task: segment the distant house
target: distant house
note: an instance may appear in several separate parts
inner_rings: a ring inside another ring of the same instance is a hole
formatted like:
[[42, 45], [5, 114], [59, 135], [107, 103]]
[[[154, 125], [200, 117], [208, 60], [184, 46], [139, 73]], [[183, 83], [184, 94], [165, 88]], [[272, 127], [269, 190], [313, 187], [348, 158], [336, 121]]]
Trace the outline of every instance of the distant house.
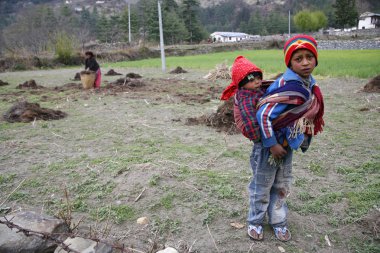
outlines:
[[364, 12], [366, 13], [361, 14], [359, 18], [358, 27], [358, 29], [364, 29], [379, 28], [380, 26], [380, 14], [373, 13], [369, 12]]
[[231, 32], [215, 32], [210, 35], [212, 42], [237, 42], [248, 39], [249, 37], [249, 35], [245, 33]]

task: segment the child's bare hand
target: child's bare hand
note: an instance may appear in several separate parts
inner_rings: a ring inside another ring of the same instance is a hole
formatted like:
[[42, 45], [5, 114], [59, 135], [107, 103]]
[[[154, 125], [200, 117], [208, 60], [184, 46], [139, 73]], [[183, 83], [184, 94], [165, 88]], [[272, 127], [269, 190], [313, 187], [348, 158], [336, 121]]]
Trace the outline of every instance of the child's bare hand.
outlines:
[[273, 146], [270, 149], [270, 151], [275, 159], [280, 159], [286, 155], [287, 153], [287, 151], [279, 144], [277, 144]]

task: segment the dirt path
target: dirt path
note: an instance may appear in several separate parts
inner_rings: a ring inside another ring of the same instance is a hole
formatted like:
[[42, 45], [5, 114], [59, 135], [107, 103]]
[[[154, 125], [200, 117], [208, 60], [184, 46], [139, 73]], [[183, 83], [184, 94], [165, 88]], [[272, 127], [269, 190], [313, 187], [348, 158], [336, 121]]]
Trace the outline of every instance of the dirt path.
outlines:
[[[253, 243], [246, 235], [246, 228], [238, 229], [231, 226], [231, 222], [245, 223], [248, 201], [247, 186], [251, 176], [249, 157], [252, 145], [240, 135], [228, 135], [203, 125], [188, 126], [185, 119], [211, 113], [220, 105], [219, 92], [229, 81], [220, 81], [212, 84], [201, 78], [206, 74], [194, 71], [178, 75], [162, 74], [154, 69], [114, 69], [124, 75], [129, 72], [141, 74], [145, 85], [140, 87], [104, 88], [97, 92], [83, 90], [73, 87], [55, 90], [53, 87], [71, 83], [77, 69], [56, 69], [58, 70], [0, 73], [0, 79], [11, 84], [0, 88], [0, 107], [3, 114], [15, 101], [24, 100], [40, 103], [43, 107], [62, 110], [68, 114], [65, 119], [53, 121], [37, 121], [30, 123], [8, 123], [0, 120], [0, 202], [25, 179], [23, 184], [5, 203], [14, 210], [21, 208], [39, 210], [55, 214], [65, 206], [62, 200], [64, 187], [69, 190], [76, 220], [84, 217], [82, 232], [89, 228], [101, 231], [107, 223], [112, 225], [112, 232], [108, 238], [145, 252], [155, 252], [152, 248], [170, 244], [183, 252], [280, 252], [279, 246], [289, 252], [379, 252], [378, 224], [380, 200], [378, 189], [380, 185], [379, 159], [380, 94], [358, 92], [367, 80], [350, 79], [318, 78], [326, 103], [326, 127], [323, 134], [314, 139], [311, 149], [306, 153], [296, 153], [293, 166], [294, 185], [288, 201], [290, 210], [289, 222], [294, 239], [286, 244], [276, 241], [269, 227], [265, 226], [265, 241]], [[46, 88], [36, 90], [18, 90], [15, 86], [31, 79]], [[146, 226], [136, 225], [136, 218], [146, 215], [150, 221]], [[109, 83], [121, 77], [115, 76], [102, 79]], [[141, 199], [134, 201], [142, 191]]]

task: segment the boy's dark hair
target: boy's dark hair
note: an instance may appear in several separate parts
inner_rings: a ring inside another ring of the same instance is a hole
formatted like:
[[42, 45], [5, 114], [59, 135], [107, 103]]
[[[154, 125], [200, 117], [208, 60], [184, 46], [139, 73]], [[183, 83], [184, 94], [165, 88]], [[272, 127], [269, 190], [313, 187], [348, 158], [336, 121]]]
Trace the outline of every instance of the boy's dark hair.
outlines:
[[92, 51], [87, 51], [86, 50], [85, 55], [89, 55], [90, 57], [94, 57], [94, 55]]
[[260, 77], [262, 80], [262, 73], [260, 72], [251, 72], [253, 73], [249, 73], [243, 80], [239, 82], [239, 87], [241, 87], [248, 83], [249, 82], [254, 80], [256, 76], [257, 77]]

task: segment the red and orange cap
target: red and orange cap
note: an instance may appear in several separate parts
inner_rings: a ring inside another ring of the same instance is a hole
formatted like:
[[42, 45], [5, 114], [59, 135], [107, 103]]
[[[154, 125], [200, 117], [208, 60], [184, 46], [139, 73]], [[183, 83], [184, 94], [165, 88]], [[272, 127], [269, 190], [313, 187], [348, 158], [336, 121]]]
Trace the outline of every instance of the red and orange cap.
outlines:
[[289, 68], [291, 58], [293, 53], [297, 50], [300, 49], [306, 49], [311, 51], [314, 55], [316, 59], [316, 65], [318, 65], [318, 59], [317, 44], [316, 40], [312, 37], [307, 35], [298, 35], [294, 36], [287, 40], [284, 46], [285, 62], [285, 63]]
[[221, 98], [221, 100], [227, 100], [236, 93], [239, 83], [249, 74], [253, 73], [254, 72], [260, 72], [262, 77], [262, 70], [243, 56], [238, 56], [235, 60], [232, 66], [231, 73], [232, 71], [232, 81], [230, 85], [223, 91]]

